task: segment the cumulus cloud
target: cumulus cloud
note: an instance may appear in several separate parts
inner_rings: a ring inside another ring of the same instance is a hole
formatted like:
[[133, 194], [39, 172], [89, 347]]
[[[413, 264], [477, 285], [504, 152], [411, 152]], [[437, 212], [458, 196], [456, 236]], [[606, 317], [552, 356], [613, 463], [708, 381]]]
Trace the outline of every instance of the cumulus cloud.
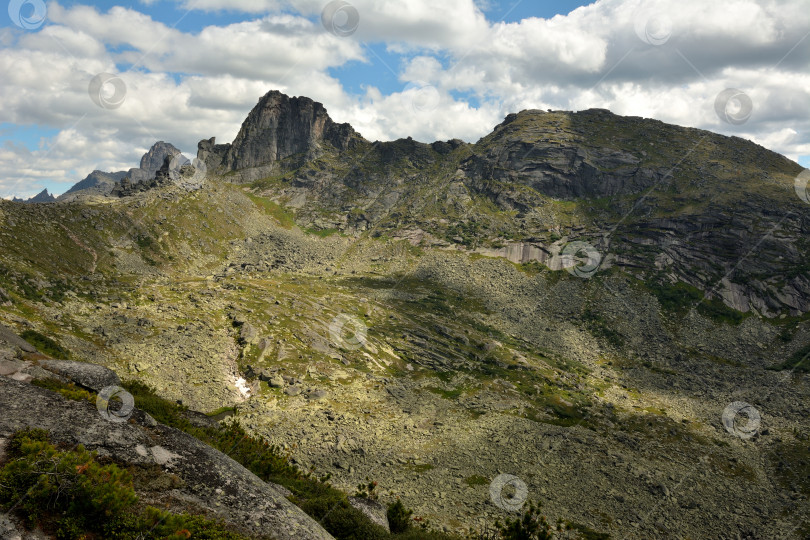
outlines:
[[[320, 23], [325, 0], [176, 0], [177, 7], [204, 12], [212, 23], [193, 32], [179, 30], [148, 15], [152, 0], [140, 0], [144, 8], [114, 6], [103, 12], [92, 6], [48, 4], [48, 22], [38, 30], [0, 29], [0, 122], [58, 129], [35, 149], [8, 142], [0, 149], [0, 196], [36, 193], [45, 179], [63, 183], [64, 189], [96, 168], [115, 171], [131, 167], [155, 140], [166, 140], [193, 154], [198, 139], [216, 136], [222, 141], [231, 141], [247, 113], [261, 95], [273, 89], [322, 101], [336, 121], [352, 123], [366, 138], [384, 140], [407, 136], [426, 141], [454, 138], [474, 141], [489, 132], [507, 113], [529, 108], [580, 110], [595, 107], [746, 137], [795, 159], [810, 154], [806, 105], [810, 100], [810, 16], [802, 0], [726, 0], [722, 1], [604, 0], [549, 19], [529, 18], [516, 22], [488, 22], [474, 0], [351, 0], [360, 20], [355, 33], [344, 38], [331, 34]], [[361, 94], [348, 92], [343, 70], [362, 63], [380, 63], [367, 44], [381, 44], [397, 62], [388, 61], [402, 85], [398, 91], [382, 93], [376, 80], [363, 81]], [[726, 88], [737, 88], [751, 99], [753, 107], [749, 120], [739, 126], [726, 123], [715, 113], [714, 98]], [[99, 73], [116, 74], [123, 82], [127, 91], [119, 108], [99, 108], [88, 96], [89, 81]], [[220, 11], [243, 13], [240, 22], [217, 24]]]

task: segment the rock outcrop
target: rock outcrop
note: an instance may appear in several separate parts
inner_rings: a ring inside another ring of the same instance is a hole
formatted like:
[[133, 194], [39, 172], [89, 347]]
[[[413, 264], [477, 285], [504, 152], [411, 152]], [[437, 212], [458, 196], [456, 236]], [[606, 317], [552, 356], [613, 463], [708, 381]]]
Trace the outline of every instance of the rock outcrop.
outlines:
[[200, 160], [196, 159], [192, 162], [186, 159], [179, 151], [173, 154], [166, 155], [162, 165], [151, 179], [133, 183], [127, 176], [111, 191], [111, 195], [119, 197], [129, 196], [135, 193], [143, 192], [173, 183], [178, 185], [190, 191], [200, 188], [207, 174], [206, 166]]
[[220, 172], [236, 171], [264, 166], [271, 166], [289, 158], [298, 157], [295, 161], [299, 166], [328, 150], [345, 151], [364, 139], [348, 124], [338, 124], [332, 121], [322, 104], [305, 97], [290, 97], [277, 91], [271, 91], [262, 98], [249, 114], [233, 143], [226, 145], [216, 145], [214, 139], [201, 141], [198, 147], [198, 157], [204, 161], [210, 170]]
[[171, 498], [197, 506], [255, 536], [271, 536], [280, 540], [328, 540], [332, 538], [322, 527], [285, 498], [285, 490], [273, 484], [264, 482], [227, 456], [181, 431], [159, 424], [140, 411], [135, 411], [128, 422], [116, 423], [104, 419], [94, 404], [68, 400], [57, 394], [22, 382], [0, 377], [0, 437], [6, 438], [15, 431], [27, 428], [40, 428], [49, 431], [55, 443], [74, 447], [79, 444], [126, 465], [145, 468], [159, 466], [164, 472], [174, 474], [182, 480], [182, 486], [171, 490]]
[[181, 153], [174, 145], [162, 141], [158, 141], [142, 156], [139, 167], [130, 169], [126, 176], [131, 184], [148, 181], [154, 178], [165, 162], [166, 158]]
[[139, 167], [132, 168], [127, 171], [107, 172], [96, 170], [79, 182], [58, 198], [59, 201], [71, 201], [94, 195], [119, 197], [123, 194], [130, 194], [152, 188], [160, 184], [151, 182], [166, 162], [166, 158], [182, 153], [173, 145], [163, 141], [158, 141], [142, 156]]

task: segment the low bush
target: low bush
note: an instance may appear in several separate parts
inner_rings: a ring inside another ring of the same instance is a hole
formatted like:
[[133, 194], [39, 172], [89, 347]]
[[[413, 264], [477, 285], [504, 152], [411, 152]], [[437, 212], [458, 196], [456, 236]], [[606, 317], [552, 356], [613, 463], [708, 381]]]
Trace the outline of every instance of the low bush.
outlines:
[[176, 540], [190, 538], [212, 540], [247, 540], [243, 536], [228, 530], [222, 522], [187, 514], [175, 514], [149, 507], [137, 512], [135, 506], [138, 500], [130, 473], [113, 463], [101, 464], [96, 461], [96, 453], [87, 451], [82, 445], [70, 450], [60, 450], [50, 442], [48, 432], [40, 429], [25, 429], [12, 434], [7, 449], [8, 461], [0, 470], [0, 508], [20, 514], [29, 526], [38, 526], [59, 540], [86, 539], [88, 535], [108, 539]]
[[387, 514], [390, 529], [392, 533], [401, 533], [406, 531], [411, 528], [413, 511], [406, 508], [398, 498], [395, 502], [388, 505]]
[[63, 347], [56, 341], [36, 331], [28, 329], [19, 336], [35, 347], [41, 352], [57, 359], [70, 360], [70, 354], [68, 350]]

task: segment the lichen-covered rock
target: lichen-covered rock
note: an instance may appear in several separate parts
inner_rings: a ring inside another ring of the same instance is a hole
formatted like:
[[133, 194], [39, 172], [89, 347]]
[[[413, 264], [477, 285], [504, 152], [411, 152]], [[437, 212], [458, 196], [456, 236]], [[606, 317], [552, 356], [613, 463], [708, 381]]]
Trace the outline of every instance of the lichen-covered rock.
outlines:
[[103, 366], [84, 362], [60, 360], [41, 360], [39, 363], [40, 367], [66, 378], [81, 386], [97, 392], [106, 387], [120, 385], [121, 381], [117, 374], [113, 371]]
[[271, 536], [280, 540], [328, 540], [333, 538], [321, 526], [285, 498], [285, 491], [271, 483], [266, 483], [227, 456], [181, 431], [159, 424], [154, 426], [141, 411], [135, 411], [130, 422], [111, 422], [104, 419], [92, 403], [68, 400], [57, 394], [31, 385], [0, 377], [0, 439], [18, 430], [33, 427], [48, 430], [55, 442], [73, 447], [78, 444], [123, 463], [136, 466], [159, 466], [182, 479], [182, 485], [166, 495], [193, 504], [242, 529], [248, 535]]
[[350, 505], [363, 512], [372, 522], [383, 527], [386, 531], [390, 532], [390, 528], [387, 516], [387, 510], [385, 506], [377, 501], [368, 498], [352, 497], [348, 498]]
[[26, 352], [36, 352], [37, 349], [32, 345], [20, 337], [13, 331], [9, 328], [1, 324], [0, 325], [0, 341], [3, 341]]

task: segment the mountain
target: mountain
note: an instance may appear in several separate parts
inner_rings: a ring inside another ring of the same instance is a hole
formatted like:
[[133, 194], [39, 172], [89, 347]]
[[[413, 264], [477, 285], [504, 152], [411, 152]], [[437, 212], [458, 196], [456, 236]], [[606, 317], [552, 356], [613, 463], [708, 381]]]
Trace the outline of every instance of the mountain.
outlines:
[[249, 114], [234, 141], [230, 144], [216, 145], [215, 139], [200, 141], [198, 155], [212, 172], [221, 174], [259, 168], [253, 172], [259, 175], [273, 171], [281, 161], [302, 164], [330, 150], [343, 151], [354, 147], [364, 139], [348, 124], [337, 124], [331, 120], [322, 104], [305, 97], [289, 97], [277, 91], [271, 91], [263, 97]]
[[232, 145], [216, 145], [214, 140], [200, 141], [198, 154], [211, 171], [230, 174], [231, 182], [254, 182], [260, 193], [294, 208], [301, 226], [352, 232], [372, 228], [379, 234], [401, 237], [423, 235], [430, 244], [489, 253], [501, 250], [536, 254], [514, 262], [545, 262], [571, 240], [586, 241], [602, 253], [604, 268], [619, 267], [665, 291], [686, 286], [697, 303], [770, 317], [800, 315], [810, 311], [810, 280], [802, 271], [808, 249], [806, 204], [793, 193], [793, 180], [803, 169], [797, 164], [749, 141], [636, 117], [622, 117], [598, 108], [575, 113], [528, 111], [510, 115], [490, 134], [471, 146], [458, 140], [425, 144], [408, 139], [370, 144], [346, 124], [334, 124], [319, 103], [269, 92], [250, 113]]
[[158, 141], [142, 156], [139, 167], [117, 172], [94, 171], [84, 179], [74, 185], [59, 198], [60, 201], [73, 201], [90, 195], [109, 196], [119, 187], [119, 193], [122, 180], [128, 186], [141, 183], [147, 183], [154, 178], [164, 163], [167, 156], [173, 156], [181, 152], [170, 143]]
[[48, 203], [55, 202], [57, 199], [53, 195], [49, 193], [47, 189], [44, 189], [43, 191], [36, 195], [26, 200], [21, 199], [14, 197], [11, 202], [36, 203]]
[[[349, 495], [372, 491], [384, 506], [399, 500], [444, 540], [518, 517], [528, 500], [539, 501], [550, 523], [566, 522], [573, 538], [806, 538], [810, 533], [810, 429], [808, 242], [810, 207], [795, 192], [801, 166], [750, 141], [595, 109], [575, 112], [526, 110], [509, 115], [480, 141], [368, 141], [311, 99], [270, 92], [251, 110], [233, 143], [200, 142], [196, 164], [173, 164], [167, 155], [151, 181], [121, 185], [114, 196], [46, 205], [0, 204], [0, 324], [1, 372], [12, 378], [0, 440], [15, 426], [48, 427], [58, 443], [82, 444], [137, 470], [135, 486], [146, 504], [168, 504], [171, 511], [202, 511], [253, 531], [267, 523], [324, 529], [337, 538], [388, 538]], [[24, 380], [49, 377], [47, 356], [59, 355], [108, 368], [136, 395], [132, 421], [106, 430], [88, 421], [98, 403], [94, 394], [63, 410], [55, 404], [86, 386], [77, 375], [24, 388]], [[281, 501], [272, 521], [251, 518], [229, 475], [257, 481], [219, 454], [206, 453], [168, 428], [197, 437], [271, 484], [252, 484], [265, 516], [277, 496], [294, 504], [312, 520]], [[174, 469], [155, 456], [153, 445], [184, 458]], [[71, 417], [94, 427], [89, 434], [71, 426]], [[378, 523], [387, 523], [383, 505], [371, 511]], [[416, 526], [411, 537], [429, 535]], [[303, 479], [292, 470], [315, 472]]]
[[120, 181], [127, 173], [126, 171], [120, 171], [111, 173], [95, 170], [84, 179], [75, 184], [60, 197], [59, 200], [71, 200], [75, 199], [79, 192], [86, 194], [108, 195], [116, 183]]

